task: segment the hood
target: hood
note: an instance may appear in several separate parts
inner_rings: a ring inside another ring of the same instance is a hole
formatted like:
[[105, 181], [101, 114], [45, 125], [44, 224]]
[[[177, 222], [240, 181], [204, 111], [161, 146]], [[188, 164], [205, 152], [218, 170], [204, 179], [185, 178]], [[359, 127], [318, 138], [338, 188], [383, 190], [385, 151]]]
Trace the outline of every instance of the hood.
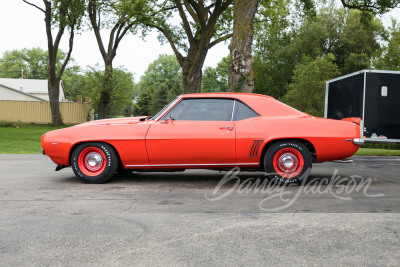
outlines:
[[92, 121], [84, 123], [75, 126], [89, 126], [108, 125], [128, 124], [136, 124], [145, 121], [146, 118], [149, 118], [146, 116], [140, 116], [136, 117], [127, 117], [123, 118], [105, 119]]

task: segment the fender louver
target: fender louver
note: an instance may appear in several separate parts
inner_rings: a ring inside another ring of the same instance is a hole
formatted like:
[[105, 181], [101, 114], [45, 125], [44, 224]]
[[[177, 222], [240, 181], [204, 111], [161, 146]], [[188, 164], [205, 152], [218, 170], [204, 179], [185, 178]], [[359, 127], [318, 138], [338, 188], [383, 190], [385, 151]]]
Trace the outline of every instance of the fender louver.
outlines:
[[260, 146], [264, 140], [262, 139], [256, 139], [256, 141], [255, 139], [251, 148], [249, 157], [256, 157]]

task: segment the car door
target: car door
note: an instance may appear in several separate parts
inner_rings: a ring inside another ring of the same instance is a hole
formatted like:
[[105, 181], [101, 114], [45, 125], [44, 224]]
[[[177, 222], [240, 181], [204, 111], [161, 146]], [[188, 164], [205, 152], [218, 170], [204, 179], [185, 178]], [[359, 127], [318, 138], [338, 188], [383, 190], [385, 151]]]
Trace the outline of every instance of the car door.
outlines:
[[151, 165], [216, 165], [233, 164], [236, 162], [235, 153], [235, 129], [232, 121], [233, 99], [211, 98], [193, 98], [191, 99], [183, 99], [178, 103], [166, 114], [162, 118], [151, 125], [146, 137], [146, 144], [149, 160]]

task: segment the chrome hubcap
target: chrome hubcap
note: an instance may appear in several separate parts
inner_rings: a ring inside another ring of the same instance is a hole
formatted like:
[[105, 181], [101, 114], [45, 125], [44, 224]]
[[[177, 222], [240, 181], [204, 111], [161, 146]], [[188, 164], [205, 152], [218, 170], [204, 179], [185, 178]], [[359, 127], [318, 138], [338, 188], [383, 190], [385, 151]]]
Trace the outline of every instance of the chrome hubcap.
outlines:
[[87, 154], [85, 158], [85, 164], [87, 169], [92, 171], [96, 171], [98, 170], [102, 167], [103, 163], [103, 159], [100, 154], [95, 152], [90, 152], [92, 153]]
[[298, 160], [296, 156], [290, 153], [285, 153], [279, 157], [279, 166], [281, 170], [288, 172], [292, 171], [292, 169], [295, 169], [298, 164]]

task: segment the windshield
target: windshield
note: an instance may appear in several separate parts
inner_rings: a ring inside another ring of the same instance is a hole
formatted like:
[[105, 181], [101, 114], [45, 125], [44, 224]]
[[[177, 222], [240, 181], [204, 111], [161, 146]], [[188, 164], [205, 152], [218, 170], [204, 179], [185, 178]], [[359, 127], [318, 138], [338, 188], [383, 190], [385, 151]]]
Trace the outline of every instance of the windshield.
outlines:
[[167, 110], [177, 101], [178, 97], [177, 97], [166, 106], [154, 116], [150, 119], [152, 120], [156, 120]]

